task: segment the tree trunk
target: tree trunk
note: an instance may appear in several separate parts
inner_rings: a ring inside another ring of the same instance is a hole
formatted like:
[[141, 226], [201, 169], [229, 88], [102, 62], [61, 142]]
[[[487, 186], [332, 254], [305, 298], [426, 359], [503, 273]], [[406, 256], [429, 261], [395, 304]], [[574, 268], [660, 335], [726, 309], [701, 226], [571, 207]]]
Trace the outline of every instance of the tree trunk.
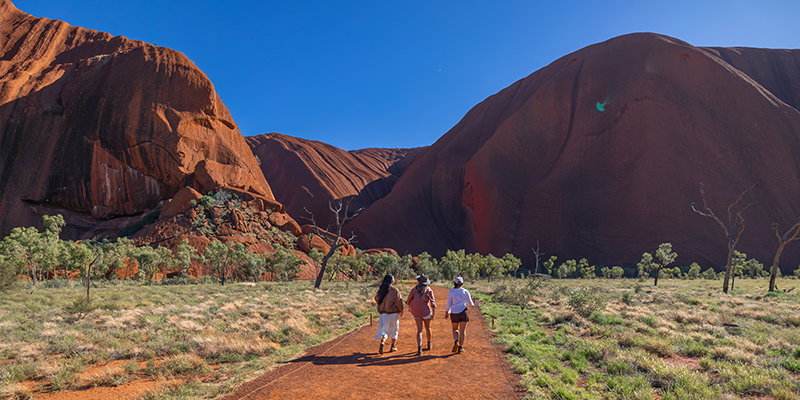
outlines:
[[90, 288], [91, 284], [90, 280], [91, 272], [91, 265], [89, 265], [87, 269], [86, 283], [87, 285], [87, 303], [90, 299]]
[[327, 263], [333, 253], [333, 251], [329, 251], [321, 261], [320, 265], [321, 265], [320, 271], [317, 276], [315, 282], [314, 288], [319, 289], [327, 267]]
[[659, 268], [655, 270], [655, 273], [654, 286], [657, 286], [658, 281], [660, 273], [660, 268]]
[[769, 292], [775, 291], [775, 286], [780, 256], [781, 256], [783, 249], [788, 242], [789, 241], [781, 243], [779, 247], [774, 258], [772, 267], [771, 269], [769, 287]]
[[226, 278], [226, 272], [228, 260], [229, 255], [226, 255], [226, 258], [222, 268], [222, 279], [221, 283], [223, 287], [224, 286]]
[[723, 292], [727, 294], [728, 292], [728, 284], [730, 279], [730, 275], [734, 250], [734, 248], [729, 246], [729, 250], [727, 258], [726, 271], [723, 284]]

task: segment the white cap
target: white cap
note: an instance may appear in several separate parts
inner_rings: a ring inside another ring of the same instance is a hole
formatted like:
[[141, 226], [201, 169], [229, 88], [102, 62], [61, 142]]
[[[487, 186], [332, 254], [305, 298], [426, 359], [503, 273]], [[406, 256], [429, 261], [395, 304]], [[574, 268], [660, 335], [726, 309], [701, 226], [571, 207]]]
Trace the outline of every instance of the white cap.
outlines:
[[455, 284], [463, 284], [464, 282], [464, 281], [462, 277], [456, 277], [454, 281]]

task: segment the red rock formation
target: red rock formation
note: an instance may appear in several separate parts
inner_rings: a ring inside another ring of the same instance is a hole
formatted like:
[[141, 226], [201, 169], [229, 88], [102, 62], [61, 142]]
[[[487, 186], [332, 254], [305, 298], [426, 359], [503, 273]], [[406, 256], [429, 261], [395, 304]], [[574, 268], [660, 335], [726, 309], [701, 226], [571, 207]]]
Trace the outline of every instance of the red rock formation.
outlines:
[[261, 168], [267, 180], [275, 186], [282, 189], [276, 193], [277, 200], [286, 205], [287, 212], [297, 218], [309, 217], [304, 207], [313, 213], [321, 227], [325, 227], [333, 223], [333, 215], [328, 206], [328, 202], [353, 197], [350, 210], [366, 207], [388, 194], [395, 182], [417, 155], [427, 148], [399, 149], [369, 149], [346, 151], [321, 142], [302, 139], [274, 133], [245, 138], [256, 156], [261, 160]]
[[8, 0], [0, 1], [0, 163], [0, 234], [6, 234], [14, 226], [39, 224], [42, 213], [64, 212], [68, 225], [64, 233], [77, 235], [111, 217], [136, 214], [153, 208], [186, 185], [202, 192], [226, 188], [246, 198], [258, 198], [280, 211], [282, 207], [275, 199], [256, 161], [210, 81], [192, 62], [179, 52], [122, 37], [71, 26], [61, 21], [33, 17], [20, 11]]
[[[800, 91], [800, 50], [785, 50], [700, 48], [657, 34], [631, 34], [596, 44], [567, 55], [476, 105], [460, 122], [426, 151], [418, 156], [387, 196], [376, 202], [348, 226], [359, 235], [359, 246], [393, 247], [402, 252], [443, 254], [446, 249], [466, 248], [470, 252], [502, 254], [510, 251], [532, 266], [533, 248], [539, 240], [545, 253], [563, 259], [586, 257], [592, 263], [611, 265], [636, 263], [644, 251], [654, 251], [661, 242], [671, 242], [679, 257], [677, 265], [699, 262], [704, 266], [725, 264], [726, 241], [718, 224], [693, 212], [689, 204], [700, 201], [699, 186], [703, 181], [710, 205], [720, 217], [743, 190], [760, 181], [749, 200], [758, 202], [745, 212], [747, 228], [740, 243], [740, 250], [769, 264], [777, 247], [771, 223], [791, 224], [800, 214], [800, 138], [800, 113], [797, 108]], [[800, 262], [800, 245], [782, 257], [787, 272]]]

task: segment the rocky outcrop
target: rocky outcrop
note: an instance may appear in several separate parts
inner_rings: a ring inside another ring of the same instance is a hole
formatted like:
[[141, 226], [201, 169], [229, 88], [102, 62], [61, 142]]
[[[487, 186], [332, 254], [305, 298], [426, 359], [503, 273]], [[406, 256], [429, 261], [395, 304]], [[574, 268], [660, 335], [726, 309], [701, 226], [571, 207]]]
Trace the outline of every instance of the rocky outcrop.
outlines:
[[282, 209], [232, 118], [207, 77], [184, 55], [176, 51], [104, 33], [71, 26], [61, 21], [33, 17], [20, 11], [8, 0], [0, 0], [0, 234], [7, 234], [14, 226], [39, 224], [41, 214], [58, 212], [66, 215], [66, 236], [77, 236], [112, 217], [134, 215], [154, 208], [186, 185], [202, 193], [225, 188], [247, 199], [261, 199], [277, 211]]
[[[701, 201], [699, 191], [702, 181], [711, 207], [721, 218], [740, 193], [758, 181], [759, 185], [745, 201], [756, 203], [745, 211], [746, 227], [738, 249], [769, 264], [777, 246], [771, 223], [792, 224], [800, 213], [800, 115], [797, 108], [800, 91], [800, 50], [788, 50], [700, 48], [670, 37], [653, 34], [631, 34], [599, 43], [569, 54], [483, 101], [426, 151], [418, 156], [389, 193], [347, 226], [358, 234], [360, 247], [392, 247], [402, 252], [443, 254], [447, 249], [465, 248], [470, 252], [501, 254], [512, 252], [531, 267], [538, 240], [544, 253], [565, 259], [585, 257], [592, 263], [611, 265], [636, 263], [644, 251], [654, 251], [661, 242], [671, 242], [679, 257], [676, 265], [694, 262], [717, 267], [725, 264], [726, 242], [721, 228], [713, 221], [694, 213], [689, 204]], [[800, 263], [800, 246], [789, 246], [783, 257], [786, 273]]]
[[407, 149], [369, 149], [346, 151], [321, 142], [274, 133], [245, 138], [252, 151], [261, 161], [261, 168], [267, 180], [280, 189], [276, 194], [277, 200], [286, 206], [287, 212], [297, 218], [309, 217], [304, 208], [313, 213], [321, 228], [333, 224], [333, 215], [327, 203], [341, 199], [352, 200], [350, 207], [351, 211], [370, 205], [390, 192], [393, 186], [417, 155], [424, 151], [427, 147]]

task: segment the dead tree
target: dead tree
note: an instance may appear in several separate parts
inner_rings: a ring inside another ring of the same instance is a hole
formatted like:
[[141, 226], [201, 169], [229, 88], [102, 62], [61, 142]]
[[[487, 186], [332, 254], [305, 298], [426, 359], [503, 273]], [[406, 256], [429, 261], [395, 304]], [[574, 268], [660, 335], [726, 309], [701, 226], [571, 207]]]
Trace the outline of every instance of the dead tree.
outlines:
[[537, 241], [537, 245], [536, 249], [532, 248], [532, 250], [534, 253], [536, 262], [535, 267], [534, 276], [538, 275], [538, 270], [540, 262], [541, 256], [545, 254], [544, 253], [540, 251], [540, 247], [538, 239]]
[[704, 186], [701, 181], [700, 195], [703, 202], [703, 208], [705, 212], [699, 210], [695, 208], [694, 202], [691, 203], [692, 210], [703, 216], [711, 218], [719, 224], [725, 233], [727, 240], [728, 253], [727, 256], [726, 271], [723, 284], [723, 292], [727, 293], [731, 270], [733, 256], [735, 248], [739, 241], [742, 234], [745, 229], [743, 212], [754, 203], [750, 203], [743, 207], [737, 210], [737, 208], [746, 194], [756, 187], [757, 183], [754, 184], [749, 188], [740, 194], [735, 202], [730, 205], [727, 210], [728, 214], [728, 225], [725, 224], [709, 207], [705, 198]]
[[[360, 214], [364, 208], [359, 209], [350, 214], [349, 207], [352, 199], [345, 203], [342, 199], [338, 199], [336, 207], [329, 200], [329, 208], [335, 217], [334, 224], [330, 225], [324, 230], [320, 229], [313, 213], [304, 208], [310, 217], [302, 217], [313, 224], [314, 233], [325, 241], [330, 247], [329, 251], [325, 254], [320, 263], [321, 267], [315, 281], [315, 289], [319, 289], [327, 268], [327, 264], [330, 259], [340, 247], [354, 243], [355, 235], [351, 232], [350, 238], [343, 238], [342, 233], [344, 225]], [[331, 229], [336, 230], [331, 233]]]
[[782, 235], [779, 234], [779, 224], [773, 223], [771, 227], [774, 231], [779, 242], [779, 246], [776, 252], [770, 274], [769, 291], [772, 292], [776, 290], [775, 285], [780, 257], [785, 246], [789, 243], [796, 240], [800, 240], [798, 236], [800, 233], [800, 217], [798, 217], [794, 225], [790, 228]]

